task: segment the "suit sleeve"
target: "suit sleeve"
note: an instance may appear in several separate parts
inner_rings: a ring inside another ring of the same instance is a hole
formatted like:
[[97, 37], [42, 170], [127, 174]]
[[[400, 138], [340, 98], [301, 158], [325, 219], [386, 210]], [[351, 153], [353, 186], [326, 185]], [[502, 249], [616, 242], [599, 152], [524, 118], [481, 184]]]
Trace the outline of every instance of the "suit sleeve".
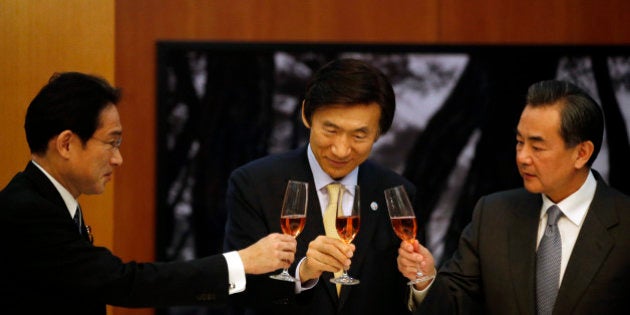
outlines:
[[[226, 201], [226, 207], [228, 211], [224, 244], [224, 251], [239, 250], [249, 246], [271, 233], [280, 232], [280, 222], [279, 217], [282, 194], [282, 188], [277, 194], [279, 200], [275, 200], [275, 194], [265, 191], [278, 185], [268, 181], [264, 188], [259, 184], [266, 181], [258, 177], [255, 184], [251, 179], [254, 175], [249, 173], [247, 169], [238, 169], [229, 177]], [[247, 275], [247, 288], [245, 292], [230, 297], [231, 303], [238, 306], [247, 306], [262, 309], [279, 304], [288, 304], [295, 298], [293, 283], [270, 279], [268, 274], [261, 275]], [[265, 212], [265, 207], [272, 208], [273, 204], [277, 204], [278, 218], [269, 218], [269, 214]]]
[[419, 305], [414, 314], [473, 314], [481, 312], [478, 303], [481, 293], [480, 279], [481, 279], [478, 251], [479, 233], [480, 224], [483, 213], [483, 205], [484, 201], [482, 198], [475, 207], [471, 223], [465, 228], [460, 237], [458, 249], [439, 271], [423, 302]]

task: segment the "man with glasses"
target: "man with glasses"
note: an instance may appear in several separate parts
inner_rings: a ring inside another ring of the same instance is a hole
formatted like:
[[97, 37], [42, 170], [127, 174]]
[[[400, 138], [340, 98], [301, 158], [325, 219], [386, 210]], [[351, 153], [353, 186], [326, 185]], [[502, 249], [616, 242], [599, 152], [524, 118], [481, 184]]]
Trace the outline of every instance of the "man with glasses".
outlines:
[[245, 274], [260, 274], [289, 266], [293, 259], [297, 244], [292, 237], [275, 233], [266, 236], [252, 246], [227, 253], [185, 262], [159, 263], [123, 262], [106, 248], [93, 246], [77, 200], [81, 194], [100, 194], [111, 179], [114, 169], [123, 163], [120, 148], [123, 131], [116, 105], [120, 96], [119, 90], [111, 86], [102, 78], [75, 72], [55, 74], [28, 106], [24, 127], [32, 158], [23, 172], [17, 174], [0, 193], [0, 244], [3, 254], [0, 264], [0, 311], [12, 314], [105, 314], [105, 304], [129, 307], [153, 307], [195, 304], [215, 304], [225, 302], [229, 294], [245, 290]]

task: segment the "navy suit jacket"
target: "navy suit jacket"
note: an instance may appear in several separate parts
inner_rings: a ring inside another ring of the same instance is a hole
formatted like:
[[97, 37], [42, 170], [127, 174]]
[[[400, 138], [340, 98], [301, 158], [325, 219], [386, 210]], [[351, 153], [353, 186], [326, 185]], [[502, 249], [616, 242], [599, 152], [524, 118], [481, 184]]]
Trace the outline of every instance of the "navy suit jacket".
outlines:
[[[407, 291], [406, 280], [397, 269], [397, 251], [401, 241], [395, 235], [391, 226], [384, 198], [384, 189], [403, 184], [412, 198], [415, 193], [415, 186], [397, 174], [368, 161], [359, 166], [358, 181], [361, 191], [361, 227], [354, 241], [356, 249], [349, 272], [351, 276], [359, 279], [362, 283], [352, 286], [342, 286], [339, 298], [334, 284], [329, 283], [333, 273], [325, 272], [315, 287], [296, 295], [293, 283], [269, 279], [268, 275], [258, 276], [248, 276], [246, 293], [240, 303], [232, 309], [233, 313], [266, 314], [408, 314], [406, 307]], [[309, 192], [306, 227], [297, 238], [297, 251], [292, 269], [293, 274], [296, 265], [305, 255], [309, 243], [319, 235], [325, 235], [321, 209], [308, 161], [306, 147], [283, 154], [270, 156], [249, 163], [235, 170], [229, 178], [227, 197], [228, 221], [226, 228], [225, 250], [239, 249], [249, 245], [271, 232], [281, 232], [280, 225], [281, 206], [286, 185], [289, 179], [309, 182]], [[373, 202], [379, 206], [375, 211], [370, 207]]]
[[[416, 314], [535, 314], [535, 261], [539, 215], [542, 204], [541, 195], [528, 193], [524, 188], [489, 195], [480, 199], [475, 208], [472, 221], [462, 233], [458, 249], [450, 260], [441, 269], [425, 300], [419, 307]], [[598, 174], [594, 172], [598, 180], [596, 192], [576, 241], [560, 286], [553, 314], [629, 314], [630, 307], [630, 198], [607, 186]]]
[[229, 282], [226, 262], [222, 254], [189, 262], [157, 263], [124, 263], [105, 248], [92, 245], [78, 230], [57, 190], [45, 175], [34, 164], [29, 163], [23, 173], [18, 173], [0, 193], [0, 247], [3, 254], [0, 260], [0, 310], [9, 314], [105, 314], [107, 304], [130, 307], [164, 306], [186, 304], [207, 304], [223, 302], [227, 300]]

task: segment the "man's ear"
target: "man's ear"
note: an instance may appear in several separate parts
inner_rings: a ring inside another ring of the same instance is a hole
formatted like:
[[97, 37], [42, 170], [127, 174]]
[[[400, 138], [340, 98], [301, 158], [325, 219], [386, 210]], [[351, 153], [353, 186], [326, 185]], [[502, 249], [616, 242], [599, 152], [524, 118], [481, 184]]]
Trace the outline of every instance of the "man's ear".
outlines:
[[302, 101], [301, 110], [301, 115], [302, 121], [304, 125], [307, 129], [311, 129], [309, 128], [311, 127], [307, 120], [305, 116], [304, 109], [305, 104], [305, 100]]
[[65, 158], [69, 158], [70, 154], [70, 148], [73, 137], [75, 136], [73, 132], [69, 130], [64, 130], [54, 138], [50, 140], [53, 142], [54, 150], [56, 150], [59, 155]]
[[577, 154], [575, 162], [575, 167], [577, 168], [581, 168], [585, 166], [583, 165], [586, 165], [588, 161], [591, 157], [594, 151], [594, 144], [590, 141], [585, 141], [577, 145], [577, 149], [576, 154]]

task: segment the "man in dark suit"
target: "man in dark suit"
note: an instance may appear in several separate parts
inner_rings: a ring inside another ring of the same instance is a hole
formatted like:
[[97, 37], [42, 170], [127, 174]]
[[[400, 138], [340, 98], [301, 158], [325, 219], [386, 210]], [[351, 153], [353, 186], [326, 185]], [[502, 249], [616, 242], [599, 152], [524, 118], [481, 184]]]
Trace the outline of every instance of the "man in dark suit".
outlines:
[[296, 243], [292, 238], [277, 233], [265, 237], [250, 247], [222, 255], [213, 256], [187, 262], [151, 263], [123, 262], [106, 248], [93, 246], [76, 198], [83, 194], [101, 194], [111, 177], [114, 168], [121, 165], [123, 160], [119, 148], [122, 137], [122, 128], [116, 105], [119, 99], [119, 91], [100, 78], [80, 73], [71, 72], [54, 75], [28, 106], [25, 122], [25, 130], [32, 158], [23, 172], [17, 174], [0, 193], [0, 244], [3, 254], [0, 264], [0, 311], [9, 314], [105, 314], [105, 304], [132, 307], [166, 306], [189, 304], [212, 304], [225, 303], [229, 294], [245, 290], [245, 273], [266, 273], [293, 262]]
[[[433, 283], [417, 285], [412, 296], [418, 306], [417, 314], [460, 314], [472, 313], [495, 314], [620, 314], [629, 312], [630, 283], [630, 198], [608, 186], [591, 166], [598, 154], [602, 143], [604, 120], [600, 107], [588, 94], [570, 83], [558, 81], [542, 81], [529, 87], [526, 104], [517, 127], [516, 142], [516, 162], [525, 188], [495, 193], [481, 198], [476, 205], [472, 221], [462, 233], [457, 251], [441, 269]], [[416, 263], [424, 261], [423, 270], [429, 272], [433, 267], [430, 256], [423, 247], [412, 248], [402, 244], [398, 260], [399, 269], [406, 277], [413, 277]]]
[[[403, 184], [413, 198], [415, 187], [401, 176], [367, 160], [375, 141], [390, 128], [395, 110], [395, 99], [392, 87], [386, 77], [378, 70], [364, 62], [350, 59], [339, 59], [331, 62], [318, 70], [308, 85], [302, 105], [302, 121], [310, 131], [309, 146], [286, 153], [269, 156], [249, 163], [235, 170], [229, 178], [227, 197], [228, 221], [226, 228], [225, 249], [229, 250], [252, 244], [266, 234], [279, 231], [282, 200], [288, 180], [304, 181], [309, 183], [309, 199], [306, 224], [303, 231], [297, 238], [297, 262], [290, 270], [298, 280], [294, 283], [274, 280], [265, 275], [248, 277], [248, 288], [242, 304], [234, 305], [234, 312], [252, 314], [405, 314], [407, 293], [406, 280], [396, 269], [396, 255], [399, 242], [392, 230], [384, 198], [384, 189]], [[330, 233], [326, 234], [323, 216], [329, 200], [328, 184], [360, 185], [361, 220], [360, 229], [352, 245], [346, 245]], [[358, 285], [343, 285], [338, 293], [336, 286], [329, 281], [335, 273], [349, 265], [349, 275], [360, 280]]]

